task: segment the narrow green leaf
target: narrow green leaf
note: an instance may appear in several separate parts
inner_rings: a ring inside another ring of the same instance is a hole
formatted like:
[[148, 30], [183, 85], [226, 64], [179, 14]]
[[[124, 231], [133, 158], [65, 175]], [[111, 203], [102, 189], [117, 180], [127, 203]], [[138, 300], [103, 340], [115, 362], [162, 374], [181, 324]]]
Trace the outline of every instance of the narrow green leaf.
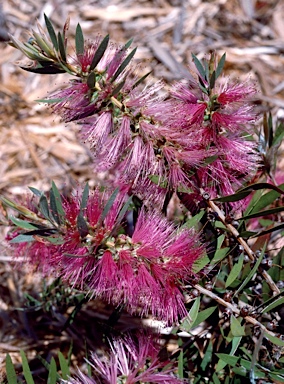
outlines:
[[56, 384], [57, 380], [57, 370], [56, 363], [54, 357], [52, 357], [50, 362], [49, 371], [47, 382], [47, 384]]
[[132, 202], [132, 196], [130, 196], [120, 211], [117, 218], [115, 226], [117, 228], [118, 224], [119, 226], [121, 222], [124, 217]]
[[[238, 362], [239, 358], [235, 356], [227, 355], [229, 354], [220, 353], [216, 353], [216, 355], [219, 359], [223, 360], [226, 364], [230, 364], [228, 365], [235, 367]], [[217, 371], [217, 366], [216, 369]]]
[[217, 309], [217, 306], [213, 306], [205, 309], [199, 312], [195, 320], [192, 325], [192, 328], [196, 327], [198, 325], [204, 321], [209, 317], [211, 316], [213, 312]]
[[27, 242], [31, 242], [35, 240], [33, 236], [29, 235], [21, 234], [17, 236], [8, 242], [15, 244], [18, 243]]
[[284, 124], [281, 122], [280, 122], [276, 129], [274, 136], [273, 141], [271, 146], [276, 147], [281, 143], [284, 137]]
[[242, 269], [243, 265], [244, 256], [245, 255], [241, 254], [237, 263], [237, 264], [234, 265], [231, 270], [226, 281], [225, 287], [227, 288], [228, 287], [236, 280], [240, 273]]
[[191, 228], [196, 228], [196, 227], [200, 222], [200, 221], [205, 214], [207, 212], [203, 209], [201, 209], [199, 213], [198, 213], [194, 216], [188, 219], [184, 225], [184, 227]]
[[234, 296], [235, 296], [244, 289], [248, 282], [252, 279], [258, 268], [263, 258], [265, 252], [266, 246], [266, 244], [263, 248], [261, 253], [256, 262], [254, 266], [248, 275], [238, 289], [235, 291]]
[[87, 206], [87, 204], [89, 196], [89, 185], [87, 182], [86, 184], [83, 191], [82, 198], [80, 205], [80, 210], [83, 211]]
[[260, 183], [250, 184], [250, 185], [239, 190], [238, 192], [249, 190], [270, 189], [274, 190], [277, 192], [281, 194], [284, 194], [284, 190], [282, 190], [278, 187], [272, 184], [263, 182], [264, 183]]
[[212, 265], [216, 264], [222, 260], [229, 254], [231, 250], [230, 247], [221, 248], [217, 247], [217, 249], [215, 253], [213, 258], [210, 263]]
[[129, 39], [131, 40], [128, 40], [124, 46], [124, 49], [127, 50], [131, 45], [133, 41], [133, 38]]
[[234, 337], [238, 337], [245, 336], [244, 326], [242, 326], [237, 318], [233, 315], [232, 314], [230, 319], [231, 325], [231, 327], [230, 327], [232, 334]]
[[9, 354], [10, 353], [7, 353], [6, 358], [6, 372], [8, 384], [17, 384], [17, 375], [14, 366], [12, 362], [12, 360]]
[[48, 203], [46, 196], [43, 194], [41, 194], [39, 202], [40, 211], [46, 219], [50, 221], [50, 214], [49, 210]]
[[61, 195], [55, 183], [52, 180], [52, 189], [55, 199], [57, 210], [57, 211], [61, 218], [65, 218], [65, 212], [63, 208], [62, 202]]
[[192, 269], [194, 273], [197, 273], [203, 269], [206, 265], [210, 263], [210, 260], [207, 254], [201, 258], [197, 259], [194, 263]]
[[23, 350], [20, 350], [20, 353], [22, 361], [23, 372], [25, 379], [27, 383], [28, 384], [34, 384], [34, 382], [30, 369], [27, 358]]
[[273, 302], [263, 309], [261, 313], [265, 313], [270, 311], [276, 307], [277, 307], [282, 304], [284, 304], [284, 297], [281, 297], [279, 298]]
[[56, 51], [58, 51], [58, 44], [56, 34], [55, 32], [52, 24], [48, 17], [44, 14], [45, 23], [51, 40]]
[[62, 62], [66, 62], [67, 59], [66, 56], [65, 43], [63, 38], [60, 32], [58, 32], [58, 42], [59, 50], [61, 58], [64, 61]]
[[116, 198], [119, 192], [119, 190], [120, 189], [116, 188], [110, 197], [105, 206], [101, 216], [100, 218], [100, 222], [103, 222], [110, 210], [113, 205]]
[[93, 72], [91, 72], [87, 78], [87, 84], [90, 89], [93, 89], [95, 87], [96, 77], [95, 73]]
[[62, 379], [67, 380], [70, 375], [70, 369], [68, 363], [68, 362], [60, 351], [59, 350], [58, 355], [60, 366]]
[[195, 66], [199, 73], [202, 78], [205, 79], [206, 77], [206, 72], [201, 62], [197, 57], [197, 56], [192, 53], [193, 63], [194, 61]]
[[188, 314], [188, 316], [182, 323], [180, 327], [183, 330], [188, 332], [192, 329], [192, 325], [195, 321], [197, 317], [200, 306], [200, 296], [196, 298]]
[[11, 216], [9, 217], [12, 222], [17, 226], [24, 229], [37, 229], [37, 227], [28, 222], [24, 220], [22, 220], [13, 216]]
[[82, 29], [79, 23], [78, 23], [76, 28], [75, 39], [75, 43], [76, 51], [77, 55], [82, 55], [84, 52], [84, 38]]
[[41, 196], [43, 192], [39, 191], [39, 190], [33, 187], [28, 187], [35, 196], [40, 197], [41, 197]]
[[274, 344], [279, 346], [284, 347], [284, 341], [275, 336], [270, 335], [269, 333], [265, 333], [264, 336], [268, 339]]
[[132, 89], [136, 88], [139, 84], [143, 82], [151, 73], [153, 71], [150, 71], [147, 73], [138, 80], [136, 81], [132, 87]]
[[107, 48], [109, 41], [109, 35], [106, 35], [100, 44], [96, 51], [92, 60], [92, 62], [90, 66], [90, 70], [93, 70], [97, 65], [103, 56]]
[[53, 190], [51, 188], [50, 190], [50, 208], [51, 214], [54, 219], [55, 222], [59, 225], [60, 225], [60, 218], [57, 209], [56, 201]]
[[258, 217], [267, 216], [265, 215], [270, 215], [284, 211], [284, 207], [282, 206], [283, 207], [278, 207], [262, 211], [260, 211], [256, 213], [250, 214], [242, 217], [239, 219], [244, 220]]
[[[58, 98], [56, 99], [36, 99], [36, 102], [50, 104], [62, 102], [65, 99], [63, 98]], [[29, 188], [31, 188], [30, 186]]]
[[214, 155], [212, 156], [208, 156], [210, 157], [205, 158], [204, 163], [207, 165], [211, 164], [218, 159], [218, 155]]
[[213, 89], [215, 85], [216, 77], [216, 73], [217, 72], [213, 71], [211, 76], [210, 79], [210, 88]]
[[123, 71], [125, 69], [132, 59], [136, 52], [137, 48], [134, 48], [124, 60], [119, 67], [113, 76], [111, 80], [111, 82], [114, 82], [117, 78]]
[[223, 70], [226, 59], [226, 53], [224, 53], [221, 58], [217, 66], [216, 73], [216, 80], [219, 77]]
[[49, 56], [54, 57], [54, 54], [51, 46], [49, 46], [43, 38], [37, 32], [33, 31], [33, 34], [39, 47]]
[[119, 93], [120, 91], [123, 87], [125, 83], [125, 80], [124, 80], [116, 86], [113, 90], [111, 96], [112, 96], [116, 97]]
[[241, 200], [247, 197], [252, 191], [241, 191], [243, 192], [238, 192], [234, 194], [219, 198], [213, 199], [213, 201], [220, 202], [233, 202]]
[[183, 363], [184, 354], [182, 349], [181, 348], [180, 353], [178, 357], [178, 375], [179, 379], [183, 379], [184, 378], [183, 371], [184, 370]]
[[214, 371], [213, 377], [212, 375], [213, 383], [214, 384], [221, 384], [221, 382], [218, 377], [216, 373]]
[[77, 219], [77, 227], [81, 238], [85, 238], [88, 234], [89, 233], [89, 229], [87, 223], [84, 218], [83, 215], [82, 211], [80, 211], [78, 216]]
[[284, 229], [284, 223], [274, 227], [267, 230], [261, 231], [250, 237], [252, 238], [259, 237], [273, 232], [278, 231], [282, 229]]

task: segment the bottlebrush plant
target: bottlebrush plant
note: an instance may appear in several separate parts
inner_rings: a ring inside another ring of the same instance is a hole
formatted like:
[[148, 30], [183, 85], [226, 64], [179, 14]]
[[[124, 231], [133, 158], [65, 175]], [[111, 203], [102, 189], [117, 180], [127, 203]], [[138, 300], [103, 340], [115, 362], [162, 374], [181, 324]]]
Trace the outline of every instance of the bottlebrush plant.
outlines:
[[[11, 228], [7, 238], [11, 251], [44, 275], [53, 276], [58, 286], [69, 287], [70, 302], [63, 293], [65, 305], [74, 306], [73, 292], [80, 293], [82, 299], [72, 313], [72, 322], [84, 303], [100, 298], [112, 306], [114, 311], [113, 334], [105, 333], [105, 347], [109, 352], [99, 351], [95, 341], [91, 347], [92, 359], [87, 358], [90, 373], [80, 371], [72, 376], [61, 355], [58, 368], [54, 359], [45, 365], [49, 371], [49, 383], [58, 381], [72, 383], [238, 383], [245, 378], [251, 382], [284, 382], [284, 250], [281, 240], [284, 228], [283, 215], [284, 184], [276, 185], [274, 174], [277, 169], [277, 153], [284, 135], [283, 123], [274, 122], [272, 115], [264, 116], [261, 130], [253, 99], [256, 95], [255, 85], [249, 82], [235, 83], [221, 75], [225, 64], [225, 53], [218, 62], [215, 53], [202, 60], [191, 54], [195, 70], [194, 80], [177, 82], [166, 91], [162, 80], [151, 84], [148, 73], [140, 78], [132, 61], [137, 48], [130, 50], [132, 40], [121, 46], [109, 43], [109, 36], [86, 43], [79, 23], [76, 30], [74, 55], [69, 55], [67, 38], [68, 20], [61, 32], [56, 33], [50, 19], [45, 15], [46, 31], [40, 27], [25, 44], [11, 36], [11, 44], [32, 61], [21, 68], [40, 74], [65, 73], [71, 77], [66, 87], [39, 101], [49, 104], [51, 113], [59, 114], [66, 123], [73, 121], [78, 123], [82, 142], [88, 145], [93, 157], [94, 172], [104, 170], [108, 176], [103, 184], [90, 191], [88, 184], [69, 196], [63, 196], [53, 182], [50, 191], [42, 192], [30, 186], [33, 195], [25, 205], [1, 196], [2, 203], [19, 214], [9, 216]], [[115, 325], [123, 311], [142, 318], [160, 321], [158, 330], [147, 330], [147, 337], [131, 333], [117, 337]], [[175, 217], [167, 217], [168, 208], [178, 198], [183, 207]], [[8, 384], [13, 382], [13, 366], [8, 355], [6, 363]], [[172, 339], [177, 341], [175, 351], [167, 351], [167, 342]], [[61, 312], [60, 301], [52, 302], [53, 311]], [[48, 313], [50, 306], [43, 306], [37, 299], [36, 304]]]

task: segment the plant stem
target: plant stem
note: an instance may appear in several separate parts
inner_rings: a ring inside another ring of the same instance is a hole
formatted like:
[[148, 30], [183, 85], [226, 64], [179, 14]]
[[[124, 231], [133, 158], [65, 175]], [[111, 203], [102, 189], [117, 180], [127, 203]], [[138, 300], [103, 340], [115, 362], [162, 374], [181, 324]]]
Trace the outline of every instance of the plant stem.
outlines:
[[[232, 225], [226, 222], [226, 219], [224, 214], [223, 213], [213, 201], [209, 200], [207, 203], [210, 208], [216, 213], [221, 221], [232, 234], [243, 248], [246, 253], [250, 259], [251, 261], [255, 261], [255, 254], [251, 249], [247, 243], [240, 235], [237, 229]], [[279, 294], [280, 294], [280, 290], [267, 272], [263, 270], [262, 275], [269, 286], [273, 292], [274, 295]]]

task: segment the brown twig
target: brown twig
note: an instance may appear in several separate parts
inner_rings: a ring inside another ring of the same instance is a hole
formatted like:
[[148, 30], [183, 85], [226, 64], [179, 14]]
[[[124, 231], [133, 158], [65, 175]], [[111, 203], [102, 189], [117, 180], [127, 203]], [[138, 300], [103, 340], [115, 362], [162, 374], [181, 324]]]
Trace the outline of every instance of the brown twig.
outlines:
[[[218, 217], [221, 221], [232, 234], [243, 248], [246, 253], [250, 259], [251, 261], [255, 261], [255, 255], [247, 243], [240, 235], [237, 229], [232, 225], [226, 222], [226, 219], [224, 214], [223, 213], [213, 201], [209, 200], [207, 201], [208, 205], [216, 214], [217, 212]], [[269, 286], [273, 292], [274, 295], [280, 294], [280, 290], [270, 276], [266, 271], [262, 271], [262, 275]]]
[[[201, 293], [202, 293], [211, 298], [220, 304], [231, 310], [231, 312], [239, 316], [240, 314], [240, 310], [237, 306], [230, 303], [219, 297], [219, 296], [212, 292], [204, 288], [198, 284], [194, 285], [195, 290], [196, 289]], [[261, 330], [262, 330], [266, 333], [270, 334], [272, 336], [277, 337], [274, 333], [268, 330], [263, 324], [258, 321], [253, 317], [248, 315], [244, 317], [245, 320], [250, 323], [256, 326], [259, 326]]]

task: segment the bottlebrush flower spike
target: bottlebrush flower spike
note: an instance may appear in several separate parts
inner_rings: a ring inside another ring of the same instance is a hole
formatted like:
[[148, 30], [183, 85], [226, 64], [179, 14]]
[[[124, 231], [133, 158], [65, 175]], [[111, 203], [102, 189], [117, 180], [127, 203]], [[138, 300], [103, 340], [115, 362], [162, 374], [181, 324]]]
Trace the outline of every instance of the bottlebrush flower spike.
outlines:
[[[203, 253], [203, 247], [199, 245], [197, 235], [189, 229], [178, 230], [157, 212], [148, 212], [143, 208], [139, 215], [132, 235], [127, 234], [121, 221], [129, 206], [131, 199], [126, 202], [126, 195], [115, 190], [112, 195], [106, 192], [102, 194], [97, 190], [89, 196], [86, 187], [81, 199], [77, 193], [69, 199], [62, 199], [61, 219], [55, 222], [54, 218], [58, 216], [54, 211], [54, 203], [49, 211], [45, 206], [44, 214], [49, 217], [49, 224], [34, 231], [22, 231], [22, 236], [13, 238], [11, 245], [17, 249], [17, 254], [27, 254], [31, 264], [42, 271], [59, 275], [70, 284], [89, 290], [93, 296], [101, 298], [115, 305], [123, 305], [131, 314], [138, 313], [146, 316], [150, 314], [170, 324], [177, 322], [180, 318], [187, 315], [182, 290], [183, 284], [191, 279], [192, 271], [192, 265]], [[26, 235], [29, 242], [23, 243]]]
[[142, 334], [137, 337], [137, 344], [128, 336], [123, 339], [116, 339], [111, 344], [111, 351], [109, 355], [101, 358], [96, 354], [92, 353], [89, 363], [93, 369], [96, 379], [91, 378], [87, 376], [79, 370], [76, 378], [71, 378], [67, 381], [62, 381], [67, 384], [97, 384], [103, 382], [106, 384], [115, 384], [119, 383], [132, 384], [141, 383], [164, 384], [181, 384], [185, 381], [178, 379], [175, 375], [175, 370], [171, 361], [165, 361], [161, 362], [158, 355], [159, 351], [153, 342], [152, 337]]
[[225, 59], [224, 55], [217, 66], [213, 55], [209, 62], [202, 63], [193, 55], [194, 62], [198, 71], [199, 81], [195, 85], [192, 81], [188, 86], [183, 83], [176, 83], [171, 93], [172, 98], [167, 103], [168, 113], [164, 108], [163, 113], [158, 113], [157, 117], [172, 131], [179, 127], [175, 136], [176, 141], [191, 141], [195, 143], [197, 149], [208, 153], [202, 166], [198, 166], [196, 172], [190, 177], [191, 185], [197, 189], [202, 188], [208, 191], [212, 197], [234, 193], [234, 189], [239, 187], [255, 173], [259, 162], [259, 156], [257, 152], [257, 144], [247, 137], [253, 133], [253, 125], [257, 118], [251, 100], [256, 91], [253, 85], [247, 83], [233, 84], [228, 80], [222, 85], [218, 87], [215, 82], [220, 75]]

